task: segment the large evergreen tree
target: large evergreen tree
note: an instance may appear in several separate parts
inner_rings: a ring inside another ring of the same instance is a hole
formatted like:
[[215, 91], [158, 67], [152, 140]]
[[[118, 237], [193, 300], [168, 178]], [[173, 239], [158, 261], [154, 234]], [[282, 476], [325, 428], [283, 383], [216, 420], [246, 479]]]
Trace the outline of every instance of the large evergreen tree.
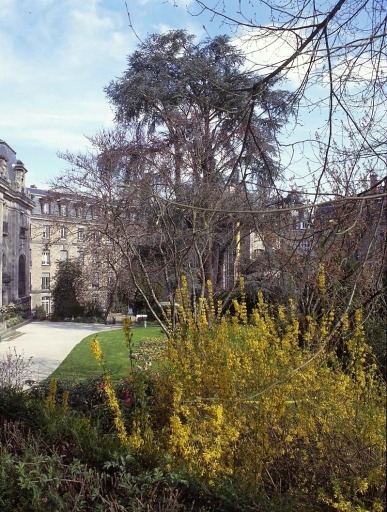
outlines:
[[[220, 36], [198, 43], [194, 43], [194, 37], [181, 29], [162, 34], [155, 34], [148, 37], [128, 59], [128, 68], [122, 77], [112, 82], [106, 89], [108, 97], [115, 108], [117, 121], [136, 128], [139, 146], [152, 142], [152, 150], [169, 149], [172, 156], [170, 174], [175, 180], [175, 184], [184, 179], [196, 184], [232, 181], [245, 182], [277, 177], [279, 169], [276, 159], [276, 134], [286, 120], [290, 110], [289, 95], [283, 91], [273, 89], [274, 82], [264, 85], [251, 100], [250, 89], [258, 78], [257, 74], [246, 72], [246, 57], [232, 45], [227, 36]], [[254, 107], [251, 114], [252, 102]]]
[[95, 155], [63, 155], [72, 166], [57, 184], [68, 191], [82, 190], [100, 212], [100, 236], [122, 253], [122, 260], [129, 270], [133, 284], [155, 315], [154, 305], [161, 299], [155, 290], [167, 290], [170, 298], [178, 285], [182, 274], [188, 275], [198, 294], [203, 296], [206, 280], [211, 279], [216, 290], [233, 285], [233, 271], [228, 277], [228, 284], [224, 278], [224, 262], [236, 238], [240, 224], [255, 221], [230, 211], [255, 207], [281, 171], [276, 148], [276, 136], [290, 113], [289, 93], [274, 89], [275, 83], [268, 84], [253, 97], [254, 108], [251, 115], [252, 100], [249, 91], [257, 76], [246, 71], [246, 59], [224, 35], [198, 43], [182, 29], [148, 37], [128, 59], [128, 67], [123, 76], [110, 84], [105, 90], [116, 111], [117, 130], [102, 132], [90, 140], [95, 149]]
[[[162, 229], [159, 246], [162, 250], [165, 262], [176, 262], [176, 253], [184, 255], [185, 261], [201, 283], [210, 278], [217, 288], [224, 283], [222, 272], [225, 255], [233, 241], [235, 227], [240, 220], [236, 215], [216, 213], [213, 209], [248, 209], [258, 196], [257, 187], [264, 185], [260, 192], [271, 186], [280, 173], [276, 149], [276, 135], [290, 113], [289, 95], [284, 91], [273, 89], [274, 83], [266, 84], [251, 100], [250, 89], [258, 76], [246, 71], [246, 57], [234, 47], [226, 35], [196, 43], [193, 36], [181, 29], [163, 34], [152, 35], [129, 57], [127, 70], [121, 78], [111, 82], [106, 91], [116, 110], [116, 120], [128, 128], [132, 136], [128, 150], [130, 157], [126, 179], [130, 186], [144, 189], [144, 174], [152, 185], [145, 198], [152, 197], [160, 207], [156, 218], [150, 218], [153, 223], [158, 222]], [[250, 197], [253, 189], [255, 198]]]

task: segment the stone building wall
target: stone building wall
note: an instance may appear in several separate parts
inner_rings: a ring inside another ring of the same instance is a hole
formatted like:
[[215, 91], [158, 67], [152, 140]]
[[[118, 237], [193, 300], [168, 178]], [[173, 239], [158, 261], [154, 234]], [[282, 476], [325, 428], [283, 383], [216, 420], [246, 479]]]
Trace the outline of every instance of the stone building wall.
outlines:
[[15, 151], [4, 141], [0, 139], [0, 227], [1, 261], [0, 283], [1, 289], [0, 306], [6, 306], [11, 303], [22, 305], [27, 311], [30, 302], [29, 291], [29, 277], [30, 259], [29, 240], [30, 216], [33, 206], [31, 199], [25, 187], [25, 176], [27, 171], [23, 163], [17, 159]]
[[103, 307], [105, 302], [107, 273], [100, 261], [96, 262], [97, 249], [91, 249], [97, 223], [91, 212], [92, 208], [77, 198], [70, 195], [62, 195], [52, 191], [30, 187], [29, 192], [34, 203], [34, 207], [31, 216], [30, 242], [31, 254], [31, 265], [30, 269], [31, 279], [31, 306], [33, 311], [37, 306], [43, 306], [48, 316], [53, 310], [52, 293], [59, 261], [74, 260], [81, 264], [83, 273], [83, 299], [87, 301], [95, 300]]
[[31, 218], [31, 237], [30, 241], [31, 253], [31, 306], [33, 310], [38, 306], [43, 305], [47, 314], [51, 314], [52, 306], [51, 291], [53, 287], [55, 275], [57, 271], [59, 261], [71, 259], [78, 259], [82, 258], [83, 240], [83, 235], [86, 229], [86, 225], [73, 215], [72, 202], [67, 198], [61, 197], [49, 190], [43, 190], [31, 187], [29, 191], [34, 202], [34, 207]]

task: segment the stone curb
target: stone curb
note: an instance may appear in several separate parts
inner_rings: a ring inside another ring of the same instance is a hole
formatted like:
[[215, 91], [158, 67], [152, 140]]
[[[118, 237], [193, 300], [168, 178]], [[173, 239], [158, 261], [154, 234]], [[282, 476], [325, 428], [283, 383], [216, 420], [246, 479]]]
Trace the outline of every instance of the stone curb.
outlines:
[[31, 318], [22, 322], [10, 327], [3, 331], [0, 331], [0, 342], [10, 336], [13, 332], [19, 328], [32, 322], [33, 319]]

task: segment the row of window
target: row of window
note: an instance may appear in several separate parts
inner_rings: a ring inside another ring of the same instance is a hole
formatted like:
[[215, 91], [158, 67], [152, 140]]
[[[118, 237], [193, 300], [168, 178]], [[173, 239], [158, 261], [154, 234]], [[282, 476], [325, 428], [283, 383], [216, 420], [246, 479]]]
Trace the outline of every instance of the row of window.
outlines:
[[55, 205], [56, 203], [52, 201], [40, 200], [41, 208], [41, 213], [45, 215], [58, 214], [63, 217], [72, 216], [78, 218], [83, 218], [98, 219], [98, 213], [96, 208], [90, 207], [86, 208], [85, 206], [77, 205], [73, 205], [70, 209], [70, 205], [67, 203], [57, 203], [57, 208]]
[[[44, 291], [49, 291], [50, 289], [50, 273], [48, 272], [43, 272], [41, 276], [41, 290]], [[92, 290], [96, 291], [99, 289], [100, 285], [99, 281], [97, 277], [92, 284]], [[109, 276], [108, 282], [109, 282], [111, 278]]]
[[[51, 315], [52, 300], [50, 296], [48, 295], [46, 296], [42, 296], [41, 303], [47, 315]], [[93, 293], [93, 298], [96, 300], [98, 300], [98, 294], [94, 295]]]
[[[45, 239], [50, 239], [51, 226], [47, 225], [45, 225], [44, 227], [43, 225], [42, 238]], [[60, 229], [60, 238], [62, 239], [66, 239], [69, 231], [67, 227], [63, 226]], [[83, 241], [85, 236], [85, 233], [84, 229], [80, 228], [79, 227], [77, 235], [78, 241]]]
[[[42, 253], [42, 265], [50, 265], [51, 263], [51, 254], [49, 250], [43, 250]], [[68, 259], [68, 251], [66, 250], [60, 250], [59, 255], [59, 261], [67, 261]], [[79, 252], [78, 255], [79, 255], [78, 259], [82, 259], [82, 263], [83, 261], [83, 253]]]

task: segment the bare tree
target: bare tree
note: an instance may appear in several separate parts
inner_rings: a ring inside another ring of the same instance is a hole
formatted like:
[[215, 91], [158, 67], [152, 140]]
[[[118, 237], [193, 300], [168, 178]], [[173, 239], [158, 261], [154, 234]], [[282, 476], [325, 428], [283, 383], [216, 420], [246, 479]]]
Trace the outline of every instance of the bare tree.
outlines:
[[[224, 288], [224, 260], [238, 232], [239, 214], [224, 209], [242, 209], [257, 204], [260, 194], [251, 195], [258, 185], [271, 180], [280, 173], [274, 145], [275, 133], [285, 121], [290, 111], [287, 102], [287, 93], [273, 89], [274, 82], [263, 88], [252, 119], [245, 118], [250, 109], [249, 95], [238, 90], [251, 84], [254, 76], [241, 70], [245, 57], [230, 45], [227, 38], [221, 37], [195, 44], [192, 37], [183, 31], [173, 31], [167, 34], [150, 36], [130, 58], [128, 69], [122, 78], [110, 84], [106, 91], [116, 108], [118, 125], [116, 130], [102, 132], [90, 139], [95, 153], [86, 155], [62, 155], [72, 166], [56, 184], [56, 188], [73, 193], [80, 191], [99, 212], [101, 247], [108, 242], [122, 255], [121, 263], [129, 271], [134, 288], [141, 293], [149, 307], [162, 323], [162, 299], [172, 299], [182, 273], [188, 274], [193, 285], [193, 293], [204, 296], [206, 280], [211, 279], [216, 289]], [[250, 125], [249, 136], [244, 132], [247, 120]], [[255, 151], [259, 142], [260, 152]]]
[[[341, 0], [329, 2], [313, 2], [298, 0], [287, 2], [256, 0], [241, 0], [236, 3], [214, 0], [196, 0], [190, 8], [193, 15], [209, 19], [208, 31], [215, 26], [233, 37], [232, 42], [247, 55], [248, 69], [259, 76], [251, 86], [240, 90], [251, 95], [250, 114], [263, 88], [274, 79], [282, 79], [291, 93], [288, 99], [295, 115], [287, 121], [286, 132], [276, 132], [276, 142], [281, 161], [286, 170], [284, 182], [274, 179], [277, 189], [271, 221], [267, 222], [266, 236], [262, 231], [263, 218], [268, 219], [268, 212], [256, 211], [255, 221], [264, 239], [276, 234], [283, 241], [281, 250], [266, 250], [257, 261], [265, 260], [269, 268], [265, 281], [281, 276], [300, 293], [308, 283], [308, 269], [314, 269], [312, 273], [314, 280], [318, 263], [325, 263], [330, 273], [332, 290], [336, 287], [334, 305], [348, 306], [376, 304], [386, 292], [384, 276], [386, 272], [386, 200], [387, 126], [385, 120], [387, 62], [387, 12], [384, 3], [379, 0]], [[302, 237], [287, 213], [276, 212], [283, 198], [289, 195], [293, 186], [308, 193], [306, 206], [310, 212], [309, 224]], [[254, 260], [246, 262], [254, 276]], [[312, 300], [309, 293], [305, 306]], [[246, 135], [251, 125], [246, 123]], [[301, 259], [299, 249], [302, 244], [303, 248]], [[327, 219], [326, 211], [333, 215]]]
[[[234, 15], [223, 8], [218, 11], [202, 1], [196, 3], [235, 32], [233, 43], [243, 48], [243, 53], [231, 47], [231, 41], [224, 37], [198, 44], [182, 30], [148, 38], [130, 58], [124, 77], [112, 82], [106, 91], [116, 109], [118, 130], [102, 133], [92, 139], [95, 155], [64, 155], [73, 166], [63, 183], [68, 187], [81, 187], [99, 204], [106, 224], [101, 233], [118, 247], [135, 287], [162, 324], [166, 327], [161, 301], [172, 298], [182, 272], [190, 275], [194, 294], [203, 295], [205, 281], [210, 278], [217, 289], [234, 287], [236, 277], [243, 273], [272, 294], [273, 288], [298, 297], [303, 313], [317, 311], [323, 299], [313, 287], [321, 262], [330, 274], [330, 299], [342, 314], [359, 304], [368, 306], [383, 295], [386, 252], [385, 130], [380, 107], [385, 99], [385, 20], [382, 6], [369, 12], [370, 3], [342, 1], [323, 8], [311, 3], [292, 2], [286, 5], [257, 3], [273, 22], [257, 24], [250, 3], [239, 2], [239, 11]], [[253, 232], [261, 237], [264, 250], [256, 255], [240, 254], [240, 248]], [[272, 90], [276, 82], [288, 79], [290, 94]], [[225, 284], [225, 268], [231, 253], [233, 277]], [[292, 188], [304, 190], [304, 199], [297, 203], [292, 200]], [[371, 184], [364, 181], [371, 172], [380, 174]], [[294, 128], [309, 121], [308, 130], [301, 133]], [[294, 112], [295, 125], [284, 124]], [[289, 127], [286, 141], [279, 129]], [[259, 62], [263, 50], [271, 59]], [[296, 225], [301, 220], [306, 223], [306, 229]], [[333, 213], [328, 219], [323, 208]]]
[[293, 123], [309, 123], [308, 129], [300, 131], [280, 147], [291, 150], [289, 164], [299, 161], [301, 156], [309, 161], [309, 170], [317, 174], [317, 184], [316, 193], [322, 193], [326, 173], [333, 162], [344, 161], [349, 146], [357, 164], [364, 162], [376, 169], [386, 170], [386, 127], [383, 121], [386, 101], [386, 81], [387, 59], [386, 54], [387, 18], [385, 6], [380, 0], [342, 0], [322, 3], [297, 0], [285, 3], [275, 1], [239, 1], [236, 5], [231, 3], [196, 0], [201, 13], [211, 13], [213, 23], [219, 22], [223, 31], [227, 28], [249, 58], [250, 66], [260, 77], [250, 88], [252, 102], [264, 85], [278, 78], [287, 79], [292, 89], [291, 101], [297, 114]]

